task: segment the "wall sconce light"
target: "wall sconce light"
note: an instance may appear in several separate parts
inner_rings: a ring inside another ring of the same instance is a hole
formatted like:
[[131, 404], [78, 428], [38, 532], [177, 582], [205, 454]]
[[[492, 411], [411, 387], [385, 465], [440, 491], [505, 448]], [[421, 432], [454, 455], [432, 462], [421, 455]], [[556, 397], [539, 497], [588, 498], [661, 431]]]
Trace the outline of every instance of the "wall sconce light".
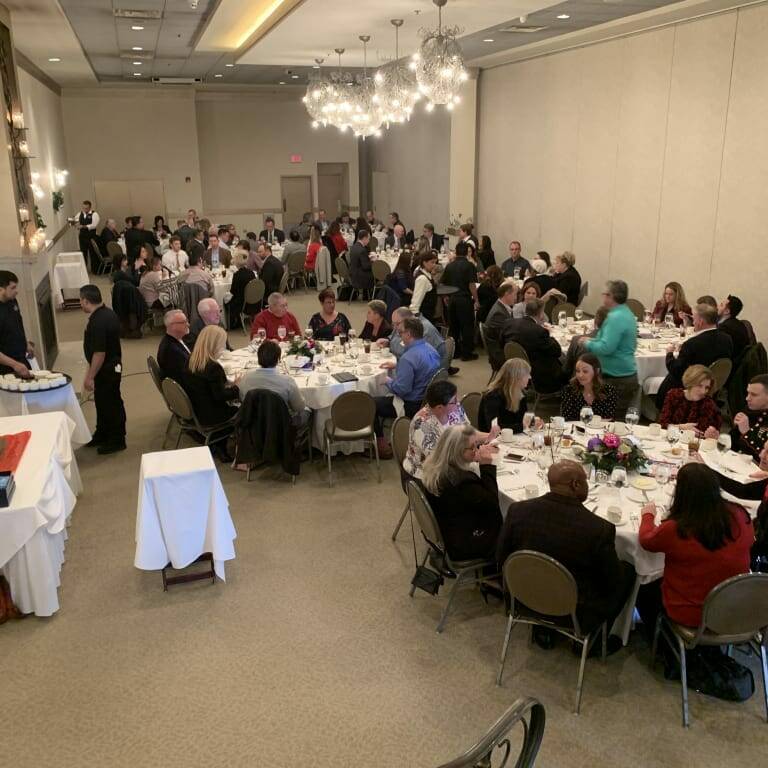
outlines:
[[28, 222], [30, 219], [30, 215], [28, 207], [24, 205], [19, 207], [18, 211], [21, 222], [24, 223]]
[[24, 120], [23, 115], [20, 111], [12, 112], [12, 124], [14, 129], [20, 130], [24, 130]]
[[28, 142], [25, 140], [20, 140], [18, 144], [19, 153], [21, 157], [30, 157], [30, 152]]
[[64, 169], [54, 169], [53, 175], [54, 177], [54, 187], [59, 188], [66, 186], [68, 174], [69, 172]]

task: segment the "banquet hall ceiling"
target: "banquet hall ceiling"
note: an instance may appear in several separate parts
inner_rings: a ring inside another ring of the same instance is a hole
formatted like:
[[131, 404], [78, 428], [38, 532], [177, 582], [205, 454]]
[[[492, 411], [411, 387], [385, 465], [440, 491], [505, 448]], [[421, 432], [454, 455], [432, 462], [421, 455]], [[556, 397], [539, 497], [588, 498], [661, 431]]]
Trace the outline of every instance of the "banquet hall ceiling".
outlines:
[[[361, 34], [370, 34], [368, 65], [373, 67], [392, 58], [395, 38], [388, 19], [399, 17], [405, 20], [400, 39], [401, 55], [417, 48], [419, 27], [435, 28], [438, 12], [430, 0], [260, 0], [4, 0], [12, 15], [15, 47], [59, 85], [85, 85], [100, 82], [146, 82], [155, 77], [196, 78], [212, 83], [277, 85], [305, 83], [315, 57], [325, 57], [328, 64], [337, 61], [333, 48], [345, 47], [344, 67], [362, 66]], [[450, 0], [444, 11], [444, 24], [462, 27], [462, 44], [467, 64], [525, 45], [560, 36], [671, 4], [669, 0], [573, 0], [551, 4], [551, 0]], [[291, 9], [260, 38], [251, 34], [257, 21], [278, 6]]]

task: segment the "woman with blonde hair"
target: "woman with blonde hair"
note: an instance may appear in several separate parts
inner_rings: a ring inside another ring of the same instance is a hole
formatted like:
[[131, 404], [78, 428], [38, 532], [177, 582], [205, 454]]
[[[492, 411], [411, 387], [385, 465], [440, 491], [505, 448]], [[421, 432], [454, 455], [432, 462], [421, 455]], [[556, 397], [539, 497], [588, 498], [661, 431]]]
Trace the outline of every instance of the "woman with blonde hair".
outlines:
[[[513, 358], [506, 360], [494, 377], [480, 402], [478, 427], [486, 433], [491, 430], [493, 420], [497, 419], [498, 427], [502, 429], [512, 429], [515, 433], [523, 432], [523, 418], [527, 410], [527, 403], [524, 391], [530, 382], [531, 368], [528, 362], [521, 358]], [[539, 418], [536, 423], [542, 423]]]
[[687, 368], [682, 377], [683, 387], [670, 389], [665, 396], [659, 420], [663, 428], [667, 428], [670, 424], [677, 425], [684, 430], [692, 430], [706, 438], [718, 438], [722, 420], [719, 408], [713, 398], [709, 395], [714, 379], [713, 371], [703, 365], [692, 365]]
[[575, 266], [576, 256], [571, 251], [565, 251], [555, 257], [553, 265], [552, 287], [548, 293], [554, 290], [565, 296], [567, 301], [575, 306], [579, 305], [579, 296], [581, 288], [581, 277]]
[[676, 326], [680, 326], [684, 324], [686, 317], [690, 318], [693, 312], [687, 302], [683, 288], [680, 283], [673, 281], [666, 284], [664, 290], [662, 297], [656, 303], [653, 312], [653, 320], [659, 322], [664, 322], [666, 314], [672, 314]]
[[423, 486], [440, 528], [447, 552], [454, 560], [466, 560], [492, 557], [502, 522], [496, 477], [496, 467], [492, 462], [493, 450], [491, 446], [479, 444], [482, 438], [471, 425], [449, 426], [443, 431], [435, 447], [423, 464]]

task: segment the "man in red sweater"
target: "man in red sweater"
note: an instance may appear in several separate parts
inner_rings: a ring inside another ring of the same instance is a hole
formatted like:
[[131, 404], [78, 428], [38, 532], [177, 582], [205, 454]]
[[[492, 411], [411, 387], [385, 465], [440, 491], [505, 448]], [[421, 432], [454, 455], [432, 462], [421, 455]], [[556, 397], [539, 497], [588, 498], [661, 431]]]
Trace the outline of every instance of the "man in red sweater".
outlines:
[[[290, 339], [295, 335], [301, 335], [302, 331], [295, 316], [288, 311], [288, 301], [280, 292], [274, 292], [268, 296], [268, 307], [254, 317], [251, 329], [251, 338], [257, 335], [258, 331], [263, 329], [266, 333], [266, 338], [276, 340]], [[277, 330], [281, 327], [285, 329], [285, 335], [281, 338]]]

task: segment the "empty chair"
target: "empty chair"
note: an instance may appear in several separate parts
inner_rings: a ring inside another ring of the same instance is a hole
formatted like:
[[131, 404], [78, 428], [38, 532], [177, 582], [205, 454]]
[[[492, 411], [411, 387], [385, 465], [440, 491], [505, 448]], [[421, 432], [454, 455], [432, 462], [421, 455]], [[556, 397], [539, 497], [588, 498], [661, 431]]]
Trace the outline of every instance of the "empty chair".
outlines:
[[464, 395], [461, 399], [460, 403], [470, 423], [475, 429], [479, 429], [479, 411], [482, 394], [478, 392], [471, 392]]
[[[407, 482], [412, 478], [403, 467], [403, 462], [406, 456], [409, 441], [410, 429], [410, 419], [405, 416], [400, 416], [393, 422], [391, 430], [391, 444], [394, 458], [397, 462], [401, 477], [401, 484], [404, 492], [407, 496]], [[409, 508], [408, 500], [406, 502], [405, 507], [392, 534], [392, 540], [395, 541]]]
[[578, 307], [582, 304], [584, 299], [589, 295], [589, 281], [583, 281], [579, 292], [578, 301]]
[[552, 323], [557, 324], [561, 313], [565, 312], [566, 317], [571, 318], [575, 317], [576, 306], [568, 302], [562, 302], [552, 306], [550, 317]]
[[380, 260], [372, 261], [372, 271], [375, 283], [376, 286], [383, 285], [387, 277], [391, 274], [391, 270], [387, 262]]
[[708, 394], [713, 397], [724, 387], [730, 375], [732, 368], [732, 360], [725, 358], [721, 358], [712, 363], [709, 367], [714, 377], [711, 388]]
[[284, 278], [286, 281], [286, 285], [291, 285], [295, 290], [300, 280], [303, 284], [306, 289], [307, 284], [304, 266], [305, 258], [305, 254], [301, 252], [296, 252], [289, 255], [287, 263], [284, 268]]
[[325, 449], [327, 458], [329, 478], [329, 486], [333, 486], [332, 465], [332, 449], [337, 443], [363, 441], [369, 444], [371, 450], [375, 455], [379, 482], [381, 482], [381, 475], [376, 437], [374, 427], [376, 412], [376, 403], [368, 393], [358, 391], [344, 392], [331, 405], [331, 418], [327, 420], [324, 426]]
[[645, 306], [639, 300], [631, 298], [626, 299], [626, 306], [630, 309], [637, 319], [637, 320], [641, 322], [644, 320]]
[[516, 358], [524, 359], [526, 362], [530, 362], [526, 351], [519, 343], [512, 341], [508, 341], [504, 346], [504, 354], [505, 360]]
[[510, 605], [496, 685], [501, 685], [512, 630], [517, 623], [529, 624], [532, 632], [533, 626], [541, 626], [557, 632], [581, 644], [582, 648], [578, 677], [574, 712], [578, 714], [580, 710], [585, 667], [588, 654], [593, 643], [602, 633], [602, 659], [606, 659], [607, 627], [605, 622], [591, 633], [582, 633], [576, 613], [578, 600], [578, 587], [574, 578], [568, 569], [555, 559], [542, 553], [530, 550], [519, 550], [508, 557], [502, 568], [505, 587], [510, 597]]
[[162, 445], [162, 449], [164, 450], [171, 428], [175, 422], [176, 418], [172, 409], [169, 404], [162, 386], [163, 378], [162, 373], [157, 362], [153, 356], [147, 356], [147, 366], [151, 377], [162, 398], [165, 405], [171, 415], [164, 435], [164, 439]]
[[195, 413], [189, 397], [179, 383], [170, 378], [165, 378], [162, 382], [162, 391], [173, 416], [180, 429], [175, 448], [178, 449], [183, 433], [202, 435], [206, 446], [219, 442], [227, 440], [234, 430], [234, 423], [231, 419], [219, 424], [206, 426], [202, 425]]
[[265, 291], [265, 284], [260, 278], [254, 278], [245, 285], [243, 308], [240, 315], [243, 330], [248, 336], [253, 317], [250, 312], [258, 312], [264, 297]]
[[768, 641], [768, 573], [748, 573], [735, 576], [714, 587], [709, 593], [702, 608], [702, 618], [699, 627], [686, 627], [671, 620], [662, 611], [657, 618], [652, 649], [652, 665], [655, 661], [659, 636], [663, 637], [680, 663], [680, 672], [683, 727], [689, 727], [689, 712], [686, 659], [685, 652], [699, 646], [739, 645], [748, 644], [760, 651], [765, 717], [768, 723], [768, 658], [766, 648]]
[[102, 255], [102, 251], [97, 240], [91, 237], [90, 244], [91, 250], [92, 272], [95, 274], [103, 274], [108, 271], [111, 271], [111, 265], [109, 261], [104, 259]]
[[[442, 632], [455, 597], [460, 587], [486, 583], [497, 578], [494, 560], [481, 559], [467, 560], [453, 560], [447, 551], [439, 525], [432, 509], [423, 492], [416, 482], [412, 480], [407, 485], [410, 509], [416, 519], [416, 523], [428, 547], [420, 564], [422, 568], [426, 563], [430, 553], [433, 552], [438, 561], [443, 562], [456, 576], [447, 601], [436, 629], [438, 633]], [[412, 584], [409, 595], [413, 597], [416, 586]], [[483, 575], [484, 569], [491, 575]]]

